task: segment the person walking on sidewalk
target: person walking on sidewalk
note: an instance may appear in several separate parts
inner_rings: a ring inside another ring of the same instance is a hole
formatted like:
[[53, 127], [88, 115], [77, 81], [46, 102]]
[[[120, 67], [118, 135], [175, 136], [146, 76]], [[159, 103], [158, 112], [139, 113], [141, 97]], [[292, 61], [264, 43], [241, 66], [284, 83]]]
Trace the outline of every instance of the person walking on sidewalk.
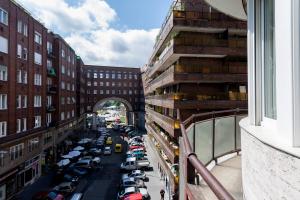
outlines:
[[161, 200], [164, 200], [164, 195], [165, 193], [164, 189], [162, 189], [160, 190]]

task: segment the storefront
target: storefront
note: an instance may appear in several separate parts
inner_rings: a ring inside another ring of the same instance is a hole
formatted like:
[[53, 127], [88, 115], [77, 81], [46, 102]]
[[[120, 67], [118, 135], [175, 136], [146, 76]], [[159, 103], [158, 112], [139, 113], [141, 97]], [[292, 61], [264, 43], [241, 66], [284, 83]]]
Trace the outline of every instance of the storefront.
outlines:
[[36, 179], [40, 177], [41, 173], [41, 162], [40, 155], [37, 156], [23, 163], [22, 168], [18, 174], [17, 179], [17, 184], [18, 190], [19, 190], [25, 186], [29, 185], [35, 182]]
[[16, 179], [18, 171], [18, 169], [16, 168], [4, 174], [0, 178], [0, 200], [6, 200], [10, 198], [17, 192], [18, 192], [17, 188]]

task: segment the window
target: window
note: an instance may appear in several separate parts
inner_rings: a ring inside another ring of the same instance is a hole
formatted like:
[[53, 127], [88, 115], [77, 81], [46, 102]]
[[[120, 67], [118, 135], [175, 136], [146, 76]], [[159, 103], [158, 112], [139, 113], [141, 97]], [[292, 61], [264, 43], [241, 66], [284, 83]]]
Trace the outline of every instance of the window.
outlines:
[[34, 96], [34, 107], [41, 107], [41, 96]]
[[107, 71], [106, 73], [106, 79], [109, 79], [110, 77], [110, 75]]
[[22, 21], [18, 20], [17, 27], [17, 29], [18, 33], [22, 33], [23, 29], [22, 28]]
[[115, 74], [113, 72], [111, 75], [112, 79], [115, 79]]
[[7, 122], [6, 121], [2, 121], [1, 123], [0, 121], [0, 138], [6, 136], [7, 132]]
[[100, 90], [100, 94], [103, 94], [104, 93], [103, 90]]
[[28, 140], [28, 152], [31, 152], [39, 147], [39, 138], [37, 137], [35, 138], [34, 138], [30, 140]]
[[132, 95], [132, 90], [129, 90], [129, 93], [127, 94]]
[[100, 86], [103, 86], [105, 84], [102, 82], [100, 82]]
[[34, 54], [34, 63], [40, 65], [42, 64], [42, 58], [41, 54], [40, 54], [36, 52]]
[[110, 90], [106, 90], [106, 94], [110, 94]]
[[76, 85], [72, 84], [72, 91], [75, 91], [75, 86]]
[[97, 73], [94, 73], [94, 76], [92, 77], [97, 78]]
[[71, 98], [69, 97], [67, 97], [67, 104], [70, 104], [71, 102]]
[[65, 52], [62, 48], [61, 54], [62, 58], [65, 58]]
[[115, 82], [112, 82], [112, 87], [116, 86], [115, 85]]
[[132, 75], [133, 74], [129, 73], [129, 79], [132, 79]]
[[127, 87], [127, 83], [125, 81], [123, 84], [124, 87]]
[[25, 143], [20, 143], [20, 144], [10, 147], [10, 158], [11, 160], [15, 160], [23, 156], [24, 144]]
[[69, 64], [71, 62], [71, 58], [69, 54], [68, 59]]
[[27, 118], [23, 118], [23, 131], [26, 131], [27, 129]]
[[27, 71], [23, 71], [23, 83], [26, 84], [27, 84]]
[[51, 106], [52, 104], [52, 96], [47, 96], [47, 106]]
[[276, 102], [276, 81], [275, 48], [275, 35], [274, 30], [275, 32], [274, 18], [275, 20], [274, 13], [274, 0], [264, 0], [263, 29], [263, 37], [264, 45], [263, 43], [264, 53], [263, 57], [264, 63], [264, 78], [263, 82], [264, 86], [264, 107], [265, 117], [273, 119], [277, 119]]
[[42, 43], [42, 37], [40, 33], [36, 31], [35, 30], [35, 35], [34, 40], [35, 42], [41, 45]]
[[124, 73], [123, 75], [123, 79], [127, 79], [127, 73]]
[[65, 82], [62, 81], [61, 84], [61, 89], [65, 89]]
[[19, 43], [17, 46], [17, 57], [20, 58], [22, 57], [22, 47]]
[[112, 90], [112, 94], [115, 94], [115, 90]]
[[69, 68], [67, 71], [67, 76], [71, 76], [71, 73]]
[[27, 95], [24, 95], [23, 98], [23, 108], [27, 108]]
[[24, 23], [23, 26], [23, 32], [24, 36], [26, 36], [27, 38], [28, 34], [28, 25]]
[[121, 79], [122, 78], [121, 73], [118, 73], [118, 79]]
[[87, 86], [91, 86], [91, 81], [88, 81], [87, 84]]
[[[8, 53], [8, 40], [5, 38], [1, 36], [0, 37], [0, 52], [7, 53]], [[1, 12], [1, 8], [0, 10]]]
[[16, 129], [16, 133], [20, 133], [21, 131], [21, 119], [17, 119], [16, 123], [17, 123]]
[[51, 113], [47, 113], [46, 118], [46, 122], [48, 127], [49, 125], [52, 121], [52, 117]]
[[65, 103], [65, 97], [61, 97], [61, 104], [64, 105]]
[[106, 86], [109, 86], [110, 84], [110, 82], [106, 82]]
[[73, 118], [75, 114], [74, 110], [72, 110], [71, 115]]
[[63, 64], [61, 68], [61, 73], [64, 74], [65, 74], [65, 66]]
[[87, 78], [90, 78], [90, 72], [87, 72]]
[[70, 88], [70, 83], [67, 83], [67, 89], [69, 92]]
[[28, 51], [27, 48], [23, 48], [22, 53], [22, 59], [27, 60]]
[[72, 78], [75, 78], [75, 73], [76, 72], [72, 71]]
[[97, 90], [94, 90], [94, 94], [97, 94]]
[[138, 75], [136, 74], [134, 74], [134, 79], [137, 80], [138, 79]]
[[48, 53], [52, 53], [52, 49], [53, 49], [52, 43], [47, 41], [47, 51]]
[[16, 98], [16, 106], [17, 108], [21, 108], [21, 102], [22, 100], [21, 95], [17, 95]]
[[8, 14], [4, 9], [0, 8], [0, 22], [6, 25], [8, 25]]
[[42, 84], [42, 75], [40, 74], [35, 74], [34, 77], [34, 85], [39, 86], [43, 85]]
[[97, 86], [97, 81], [94, 81], [94, 86]]
[[35, 120], [34, 127], [35, 128], [41, 127], [41, 116], [35, 116]]
[[127, 94], [127, 90], [123, 90], [123, 94], [126, 95]]
[[0, 94], [0, 110], [8, 109], [7, 108], [7, 94]]
[[16, 76], [17, 80], [17, 83], [22, 83], [22, 74], [21, 70], [17, 70], [16, 74], [17, 72], [17, 78]]
[[7, 81], [8, 74], [7, 67], [8, 66], [1, 65], [0, 66], [0, 81]]
[[71, 118], [70, 117], [70, 112], [67, 112], [67, 119]]

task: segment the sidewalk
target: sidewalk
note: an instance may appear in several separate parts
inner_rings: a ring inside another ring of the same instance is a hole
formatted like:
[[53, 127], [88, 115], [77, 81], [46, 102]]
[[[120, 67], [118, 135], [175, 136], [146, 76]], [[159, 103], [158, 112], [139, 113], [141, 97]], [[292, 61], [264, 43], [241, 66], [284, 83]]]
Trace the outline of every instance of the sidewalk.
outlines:
[[52, 172], [47, 173], [49, 174], [43, 175], [37, 180], [37, 181], [32, 184], [25, 187], [20, 193], [16, 195], [16, 198], [19, 200], [30, 200], [34, 194], [35, 194], [40, 191], [47, 191], [52, 188], [51, 186], [51, 182], [54, 175], [54, 173]]
[[149, 178], [149, 182], [146, 182], [146, 184], [147, 188], [152, 200], [160, 200], [160, 190], [163, 189], [165, 190], [165, 194], [164, 198], [165, 200], [169, 200], [172, 198], [170, 198], [164, 185], [165, 185], [163, 180], [161, 179], [158, 168], [156, 155], [154, 151], [157, 151], [150, 146], [152, 145], [149, 145], [149, 138], [146, 134], [144, 137], [147, 151], [147, 156], [149, 160], [152, 167], [153, 167], [153, 171], [147, 171], [145, 172], [146, 174]]

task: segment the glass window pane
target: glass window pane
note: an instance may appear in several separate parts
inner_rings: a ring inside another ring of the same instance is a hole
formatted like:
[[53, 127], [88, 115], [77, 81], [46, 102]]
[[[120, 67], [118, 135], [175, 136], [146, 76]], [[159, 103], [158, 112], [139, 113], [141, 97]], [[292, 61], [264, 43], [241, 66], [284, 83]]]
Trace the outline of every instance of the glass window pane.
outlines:
[[274, 22], [274, 0], [265, 0], [264, 7], [264, 63], [264, 99], [265, 117], [276, 119], [277, 115], [276, 108], [276, 76], [275, 53], [275, 36], [274, 31], [275, 27]]
[[202, 164], [206, 164], [209, 162], [213, 159], [213, 151], [212, 153], [213, 145], [213, 121], [211, 120], [207, 121], [206, 121], [198, 123], [195, 126], [195, 152], [200, 161], [204, 163]]
[[215, 156], [217, 157], [234, 150], [235, 146], [235, 122], [234, 117], [225, 117], [223, 118], [219, 118], [215, 119]]
[[187, 135], [189, 142], [191, 145], [192, 150], [193, 152], [193, 148], [194, 136], [193, 137], [194, 130], [194, 125], [192, 126], [191, 127], [187, 129]]

